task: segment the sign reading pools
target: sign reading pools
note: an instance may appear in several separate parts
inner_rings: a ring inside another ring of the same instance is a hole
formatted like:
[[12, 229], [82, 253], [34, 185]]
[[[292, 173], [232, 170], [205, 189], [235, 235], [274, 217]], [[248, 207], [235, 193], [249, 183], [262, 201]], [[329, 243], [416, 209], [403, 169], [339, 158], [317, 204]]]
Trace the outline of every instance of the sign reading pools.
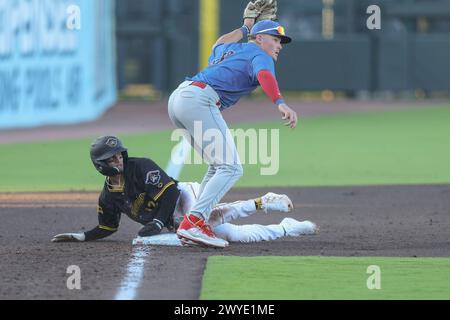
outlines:
[[27, 127], [48, 124], [76, 123], [83, 121], [93, 120], [114, 103], [116, 98], [114, 51], [114, 0], [15, 0], [0, 0], [0, 129], [6, 128]]

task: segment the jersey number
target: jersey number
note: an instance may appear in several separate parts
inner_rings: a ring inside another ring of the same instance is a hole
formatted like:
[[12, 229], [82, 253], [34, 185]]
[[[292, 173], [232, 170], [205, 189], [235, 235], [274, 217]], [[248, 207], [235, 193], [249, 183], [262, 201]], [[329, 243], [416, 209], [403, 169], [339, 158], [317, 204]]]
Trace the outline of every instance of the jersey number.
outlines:
[[234, 54], [236, 52], [232, 51], [226, 51], [228, 52], [224, 52], [221, 57], [212, 61], [212, 63], [213, 65], [217, 64], [221, 62], [228, 57]]

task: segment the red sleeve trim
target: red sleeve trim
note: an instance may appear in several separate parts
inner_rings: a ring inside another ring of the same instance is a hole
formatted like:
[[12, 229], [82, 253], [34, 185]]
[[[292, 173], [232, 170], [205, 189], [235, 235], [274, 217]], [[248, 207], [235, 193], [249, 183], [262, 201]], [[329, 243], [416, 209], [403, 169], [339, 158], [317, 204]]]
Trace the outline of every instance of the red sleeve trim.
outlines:
[[262, 88], [268, 97], [275, 103], [278, 99], [283, 99], [279, 89], [277, 81], [273, 74], [269, 71], [265, 69], [260, 71], [257, 74], [257, 78]]

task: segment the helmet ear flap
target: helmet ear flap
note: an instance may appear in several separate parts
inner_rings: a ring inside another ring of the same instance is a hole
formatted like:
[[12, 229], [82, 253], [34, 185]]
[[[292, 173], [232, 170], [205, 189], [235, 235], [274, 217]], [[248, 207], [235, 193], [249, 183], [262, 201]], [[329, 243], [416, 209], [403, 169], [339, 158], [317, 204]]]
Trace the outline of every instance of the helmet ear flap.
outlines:
[[126, 148], [125, 151], [122, 151], [122, 155], [124, 163], [125, 164], [128, 160], [128, 156], [129, 158], [128, 153]]

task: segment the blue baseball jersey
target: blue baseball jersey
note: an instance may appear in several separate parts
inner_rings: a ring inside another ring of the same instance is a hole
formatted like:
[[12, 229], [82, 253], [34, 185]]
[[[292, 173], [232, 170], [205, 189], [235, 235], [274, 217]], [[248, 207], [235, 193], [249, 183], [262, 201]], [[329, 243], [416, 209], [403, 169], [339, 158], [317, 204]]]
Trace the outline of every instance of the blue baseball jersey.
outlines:
[[269, 70], [275, 77], [275, 71], [274, 62], [271, 56], [254, 43], [236, 43], [220, 44], [214, 47], [211, 55], [209, 58], [209, 66], [193, 77], [185, 80], [200, 81], [209, 85], [216, 91], [220, 98], [221, 105], [220, 109], [223, 110], [237, 103], [240, 98], [252, 92], [259, 84], [257, 77], [257, 73], [261, 70]]

